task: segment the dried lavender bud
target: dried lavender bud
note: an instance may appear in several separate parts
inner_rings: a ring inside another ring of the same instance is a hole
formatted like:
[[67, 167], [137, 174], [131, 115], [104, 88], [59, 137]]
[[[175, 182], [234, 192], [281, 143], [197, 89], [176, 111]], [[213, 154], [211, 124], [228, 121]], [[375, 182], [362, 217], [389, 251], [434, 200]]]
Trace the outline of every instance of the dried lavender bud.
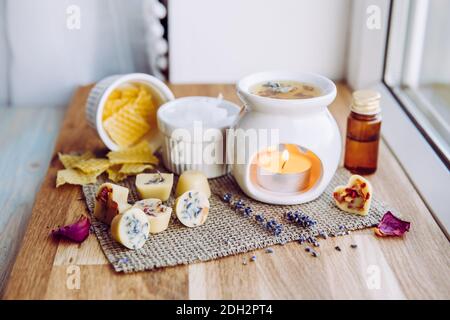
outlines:
[[283, 229], [282, 225], [278, 225], [275, 229], [274, 231], [274, 235], [277, 236], [281, 234]]
[[264, 217], [263, 214], [259, 214], [255, 215], [255, 217], [256, 221], [262, 223], [264, 221]]
[[286, 219], [289, 221], [294, 221], [294, 216], [292, 212], [290, 211], [286, 213]]
[[302, 244], [306, 241], [306, 239], [302, 234], [300, 237], [299, 235], [298, 241], [301, 245]]
[[232, 195], [229, 193], [227, 193], [223, 195], [223, 201], [227, 203], [229, 203], [231, 200]]
[[277, 236], [281, 233], [283, 229], [282, 225], [276, 222], [276, 220], [272, 219], [268, 221], [267, 221], [265, 225], [266, 229], [271, 232], [273, 232], [275, 236]]
[[320, 233], [319, 231], [319, 237], [320, 235], [323, 239], [327, 239], [327, 234], [325, 232], [321, 231]]
[[237, 210], [242, 209], [244, 207], [244, 203], [242, 199], [237, 200], [235, 203], [234, 201], [233, 207]]

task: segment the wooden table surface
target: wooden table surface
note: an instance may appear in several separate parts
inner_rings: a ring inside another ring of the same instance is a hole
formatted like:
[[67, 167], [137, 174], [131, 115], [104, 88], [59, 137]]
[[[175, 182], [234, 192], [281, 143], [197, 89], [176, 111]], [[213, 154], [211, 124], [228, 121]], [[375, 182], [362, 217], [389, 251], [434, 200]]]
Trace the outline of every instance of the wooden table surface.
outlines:
[[12, 267], [30, 218], [36, 193], [39, 189], [48, 167], [49, 162], [52, 155], [56, 138], [59, 132], [61, 123], [65, 113], [65, 108], [45, 107], [0, 107], [0, 179], [1, 183], [0, 190], [0, 292], [0, 296]]
[[[3, 294], [3, 299], [328, 299], [429, 298], [450, 299], [450, 249], [448, 240], [442, 232], [387, 146], [382, 142], [380, 151], [379, 168], [376, 174], [369, 176], [377, 196], [391, 205], [407, 220], [411, 222], [411, 231], [403, 238], [377, 238], [371, 229], [355, 232], [347, 236], [321, 240], [320, 257], [314, 258], [304, 252], [304, 246], [294, 243], [274, 247], [274, 253], [268, 255], [262, 250], [212, 261], [131, 274], [115, 273], [104, 256], [95, 236], [91, 235], [83, 244], [77, 244], [54, 240], [48, 235], [55, 226], [71, 223], [86, 210], [80, 187], [67, 185], [56, 190], [55, 182], [56, 171], [62, 167], [57, 158], [57, 152], [66, 152], [91, 150], [98, 151], [106, 149], [93, 129], [89, 128], [84, 118], [84, 106], [90, 87], [82, 87], [76, 92], [64, 119], [47, 174], [37, 195], [31, 218], [18, 255]], [[176, 96], [199, 95], [215, 96], [221, 92], [226, 99], [238, 102], [232, 85], [171, 85]], [[341, 84], [338, 88], [338, 97], [330, 108], [343, 133], [351, 95], [347, 87]], [[247, 257], [257, 254], [257, 261], [242, 265], [243, 257]], [[340, 253], [334, 249], [337, 244], [343, 249]], [[356, 249], [350, 248], [350, 244], [358, 244]]]

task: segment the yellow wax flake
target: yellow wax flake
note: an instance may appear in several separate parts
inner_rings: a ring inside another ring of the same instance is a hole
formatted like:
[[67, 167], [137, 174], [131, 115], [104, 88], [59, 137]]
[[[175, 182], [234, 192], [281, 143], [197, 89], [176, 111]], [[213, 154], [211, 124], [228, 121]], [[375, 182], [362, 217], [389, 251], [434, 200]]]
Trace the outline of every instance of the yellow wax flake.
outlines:
[[123, 180], [127, 177], [127, 174], [119, 172], [122, 166], [120, 165], [114, 165], [116, 166], [109, 167], [107, 170], [108, 177], [111, 181], [115, 182], [119, 182]]
[[134, 144], [150, 130], [150, 125], [146, 119], [136, 112], [134, 105], [128, 104], [118, 112], [108, 118], [103, 124], [105, 129], [114, 142], [115, 142], [121, 147], [128, 147]]
[[85, 173], [102, 172], [103, 172], [111, 165], [108, 159], [96, 158], [91, 158], [93, 159], [89, 159], [81, 161], [74, 165], [74, 168], [78, 169]]
[[112, 164], [137, 163], [141, 163], [158, 164], [158, 157], [154, 156], [152, 151], [147, 141], [143, 141], [135, 146], [130, 148], [117, 151], [112, 151], [107, 154], [107, 156]]
[[139, 91], [139, 93], [135, 100], [136, 103], [143, 105], [147, 104], [152, 102], [152, 96], [149, 92], [142, 88]]
[[131, 175], [135, 175], [143, 172], [147, 169], [152, 169], [153, 165], [149, 164], [137, 163], [126, 163], [122, 164], [117, 164], [112, 166], [107, 169], [108, 177], [108, 178], [114, 182], [119, 182], [125, 179], [129, 176]]
[[150, 95], [146, 94], [141, 95], [141, 93], [135, 101], [133, 107], [136, 112], [144, 118], [148, 120], [150, 120], [150, 116], [153, 115], [157, 116], [156, 115], [156, 109], [153, 103]]
[[93, 158], [94, 158], [94, 156], [92, 152], [85, 152], [84, 154], [80, 155], [66, 154], [58, 153], [58, 155], [59, 159], [66, 169], [68, 169], [72, 168], [81, 161], [87, 160]]
[[136, 86], [132, 84], [124, 84], [117, 89], [120, 90], [122, 95], [122, 98], [128, 97], [128, 98], [137, 96], [139, 92], [139, 88]]
[[123, 164], [119, 172], [128, 175], [135, 175], [143, 172], [147, 169], [152, 169], [153, 167], [154, 166], [150, 164], [134, 163], [127, 163]]
[[120, 90], [116, 89], [114, 89], [108, 97], [108, 101], [110, 99], [120, 99], [122, 96], [122, 94]]
[[111, 116], [119, 111], [129, 103], [131, 103], [129, 98], [118, 99], [110, 100], [110, 98], [109, 97], [105, 104], [102, 115], [102, 120], [104, 121]]
[[102, 172], [85, 173], [80, 170], [76, 169], [64, 169], [57, 172], [56, 184], [56, 188], [67, 183], [77, 185], [84, 185], [89, 184], [96, 183], [98, 177]]
[[141, 84], [137, 84], [138, 88], [139, 88], [139, 92], [143, 92], [142, 91], [146, 93], [150, 94], [150, 91], [148, 86]]

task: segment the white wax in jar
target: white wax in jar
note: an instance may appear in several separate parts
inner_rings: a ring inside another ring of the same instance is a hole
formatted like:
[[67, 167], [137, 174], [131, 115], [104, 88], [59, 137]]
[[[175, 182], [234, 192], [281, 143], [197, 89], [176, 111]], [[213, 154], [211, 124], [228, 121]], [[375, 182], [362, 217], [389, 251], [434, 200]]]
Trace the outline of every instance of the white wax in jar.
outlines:
[[162, 110], [160, 116], [168, 122], [174, 127], [185, 128], [193, 127], [196, 121], [201, 122], [212, 128], [227, 126], [236, 118], [237, 113], [236, 108], [232, 107], [227, 103], [224, 103], [222, 99], [206, 97], [187, 97], [188, 99], [181, 98], [172, 103], [171, 107]]

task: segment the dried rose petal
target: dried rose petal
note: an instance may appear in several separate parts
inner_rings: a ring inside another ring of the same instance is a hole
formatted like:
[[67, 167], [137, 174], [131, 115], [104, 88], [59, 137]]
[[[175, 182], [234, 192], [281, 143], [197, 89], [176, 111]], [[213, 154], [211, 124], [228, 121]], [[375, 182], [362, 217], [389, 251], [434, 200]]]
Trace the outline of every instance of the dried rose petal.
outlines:
[[385, 213], [378, 226], [375, 230], [376, 235], [381, 236], [401, 236], [410, 229], [410, 222], [404, 221], [396, 217], [389, 211]]
[[52, 235], [56, 237], [64, 237], [76, 242], [80, 243], [84, 241], [88, 237], [91, 223], [89, 219], [85, 216], [82, 216], [78, 221], [70, 225], [68, 225], [52, 231]]

